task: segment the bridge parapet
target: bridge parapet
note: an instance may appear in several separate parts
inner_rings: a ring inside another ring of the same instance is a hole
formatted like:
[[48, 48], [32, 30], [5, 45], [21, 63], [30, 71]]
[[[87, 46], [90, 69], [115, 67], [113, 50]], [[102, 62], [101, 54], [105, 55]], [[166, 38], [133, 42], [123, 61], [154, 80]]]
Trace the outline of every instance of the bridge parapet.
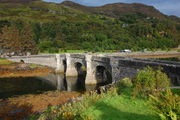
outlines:
[[83, 54], [71, 54], [71, 57], [74, 58], [81, 59], [85, 59], [85, 56], [87, 55]]
[[13, 57], [9, 57], [6, 59], [16, 62], [20, 62], [22, 60], [26, 63], [33, 64], [37, 64], [46, 66], [50, 67], [55, 68], [57, 67], [55, 55], [39, 55], [35, 56], [27, 56]]

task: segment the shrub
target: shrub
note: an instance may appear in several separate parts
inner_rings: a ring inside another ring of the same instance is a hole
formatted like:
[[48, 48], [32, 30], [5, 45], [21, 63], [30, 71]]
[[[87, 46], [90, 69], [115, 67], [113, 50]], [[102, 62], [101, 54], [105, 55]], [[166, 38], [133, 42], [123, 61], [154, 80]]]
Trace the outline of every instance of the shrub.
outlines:
[[163, 92], [159, 94], [154, 95], [150, 95], [150, 102], [154, 109], [158, 112], [160, 117], [161, 117], [162, 120], [176, 120], [180, 119], [180, 96], [177, 95], [172, 93], [170, 89], [168, 89]]
[[132, 87], [132, 82], [130, 78], [125, 78], [121, 80], [120, 81], [118, 84], [119, 87], [124, 87], [122, 88], [127, 87]]
[[163, 88], [169, 87], [170, 83], [170, 80], [166, 74], [161, 71], [163, 69], [159, 68], [157, 70], [153, 70], [153, 68], [149, 67], [148, 67], [144, 68], [145, 69], [139, 71], [136, 76], [133, 82], [134, 85], [133, 94], [134, 97], [138, 95], [138, 94], [143, 97], [148, 96], [148, 95], [153, 93], [155, 90], [159, 90], [158, 91], [162, 89]]
[[51, 48], [47, 51], [50, 53], [58, 53], [59, 51], [59, 49], [57, 48]]
[[41, 114], [38, 120], [44, 120], [48, 119], [52, 120], [56, 119], [61, 120], [92, 120], [92, 117], [90, 116], [84, 115], [83, 112], [90, 106], [94, 104], [104, 97], [117, 95], [116, 88], [112, 88], [106, 93], [99, 94], [95, 92], [91, 92], [86, 94], [81, 97], [79, 101], [74, 102], [70, 103], [65, 103], [67, 104], [60, 106], [62, 107], [50, 107], [46, 110], [45, 110], [43, 114]]

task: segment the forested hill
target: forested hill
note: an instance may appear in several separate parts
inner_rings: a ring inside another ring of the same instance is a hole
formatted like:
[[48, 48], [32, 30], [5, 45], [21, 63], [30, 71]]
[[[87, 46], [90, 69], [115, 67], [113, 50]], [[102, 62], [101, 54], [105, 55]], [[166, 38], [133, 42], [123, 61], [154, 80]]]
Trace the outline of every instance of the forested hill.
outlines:
[[150, 17], [163, 18], [167, 18], [167, 16], [163, 14], [156, 9], [152, 6], [148, 6], [143, 4], [136, 3], [130, 4], [124, 3], [120, 3], [108, 4], [103, 6], [97, 7], [91, 7], [85, 6], [69, 1], [64, 1], [66, 2], [62, 2], [61, 4], [73, 8], [80, 10], [82, 10], [88, 12], [97, 14], [106, 15], [112, 17], [116, 17], [116, 18], [122, 15], [127, 14], [138, 12], [146, 15]]
[[[168, 48], [177, 47], [180, 43], [180, 18], [173, 16], [168, 16], [161, 13], [153, 7], [137, 3], [131, 4], [118, 3], [105, 5], [100, 7], [90, 7], [67, 1], [60, 4], [51, 3], [45, 2], [38, 0], [0, 0], [0, 42], [1, 44], [5, 40], [4, 37], [11, 33], [14, 33], [14, 37], [22, 38], [21, 41], [24, 39], [22, 34], [26, 34], [26, 39], [31, 40], [35, 42], [39, 50], [44, 51], [49, 51], [51, 52], [56, 51], [59, 49], [83, 49], [92, 51], [115, 50], [123, 49], [127, 48], [135, 50], [140, 50], [146, 48], [152, 49], [157, 48], [167, 49]], [[0, 44], [0, 49], [9, 49], [9, 46], [4, 47]], [[24, 30], [29, 31], [28, 33], [23, 33]], [[11, 41], [13, 41], [12, 38], [7, 38]], [[15, 33], [12, 30], [13, 30], [19, 33]]]

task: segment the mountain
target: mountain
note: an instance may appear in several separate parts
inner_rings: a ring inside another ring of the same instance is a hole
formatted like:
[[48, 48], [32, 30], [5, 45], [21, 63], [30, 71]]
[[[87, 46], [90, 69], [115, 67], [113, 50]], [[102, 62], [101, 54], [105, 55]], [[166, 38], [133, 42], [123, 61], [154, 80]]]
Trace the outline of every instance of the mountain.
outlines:
[[0, 3], [14, 3], [27, 4], [31, 3], [35, 1], [39, 1], [37, 0], [0, 0]]
[[[65, 1], [61, 3], [62, 5], [79, 10], [88, 12], [96, 14], [106, 15], [110, 17], [118, 17], [125, 14], [136, 13], [141, 13], [147, 16], [147, 17], [164, 18], [168, 18], [168, 16], [163, 14], [158, 10], [156, 9], [152, 6], [150, 6], [138, 3], [126, 4], [128, 3], [120, 3], [108, 4], [103, 6], [97, 7], [93, 7], [85, 6], [69, 1]], [[180, 18], [176, 17], [176, 20], [180, 19]]]
[[176, 16], [172, 15], [168, 17], [170, 18], [170, 19], [179, 23], [180, 23], [180, 18]]
[[[109, 4], [102, 6], [97, 7], [93, 7], [81, 5], [77, 3], [69, 1], [65, 1], [59, 4], [44, 2], [40, 0], [0, 0], [0, 16], [2, 16], [4, 17], [9, 15], [12, 16], [12, 11], [14, 14], [14, 8], [19, 9], [16, 11], [20, 13], [23, 14], [29, 14], [27, 15], [28, 17], [30, 13], [27, 13], [27, 7], [30, 7], [31, 11], [30, 9], [29, 12], [34, 11], [37, 13], [38, 12], [43, 12], [45, 13], [41, 13], [40, 17], [45, 14], [47, 13], [47, 16], [49, 16], [49, 13], [55, 14], [49, 18], [53, 19], [51, 18], [55, 15], [54, 19], [59, 18], [58, 14], [59, 15], [63, 15], [61, 14], [64, 13], [63, 16], [69, 16], [67, 15], [73, 16], [70, 14], [80, 14], [78, 13], [87, 14], [91, 14], [102, 15], [114, 18], [118, 18], [124, 15], [139, 13], [147, 17], [155, 18], [160, 19], [168, 19], [172, 20], [176, 22], [180, 22], [180, 18], [176, 16], [168, 16], [163, 14], [152, 6], [150, 6], [138, 3], [126, 4], [128, 3], [119, 3]], [[30, 16], [31, 17], [33, 17], [32, 12]], [[17, 15], [15, 11], [15, 14], [13, 15]], [[22, 7], [22, 11], [20, 11], [21, 9]]]
[[[7, 38], [1, 39], [1, 37], [6, 36], [12, 36], [7, 33], [13, 33], [12, 29], [17, 29], [17, 34], [21, 35], [25, 28], [29, 28], [29, 31], [32, 31], [31, 37], [37, 44], [40, 51], [48, 51], [50, 52], [57, 51], [60, 49], [69, 50], [76, 49], [82, 49], [90, 51], [117, 50], [124, 49], [141, 50], [146, 48], [149, 49], [159, 48], [164, 49], [177, 47], [180, 43], [180, 21], [179, 17], [173, 16], [168, 16], [163, 14], [153, 7], [142, 4], [136, 3], [131, 4], [121, 3], [108, 4], [103, 6], [95, 7], [86, 6], [78, 4], [73, 2], [67, 1], [58, 4], [56, 3], [46, 2], [39, 0], [0, 0], [0, 41], [5, 40]], [[8, 29], [11, 32], [7, 32]], [[20, 36], [19, 38], [24, 37]]]

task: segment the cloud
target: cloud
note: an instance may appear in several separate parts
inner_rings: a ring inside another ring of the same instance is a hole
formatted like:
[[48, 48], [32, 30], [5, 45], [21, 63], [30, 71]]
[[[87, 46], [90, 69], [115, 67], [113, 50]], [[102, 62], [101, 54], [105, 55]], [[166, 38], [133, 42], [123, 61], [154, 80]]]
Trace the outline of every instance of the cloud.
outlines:
[[173, 1], [166, 1], [161, 3], [157, 3], [153, 5], [162, 12], [169, 15], [175, 15], [180, 17], [180, 1], [176, 0], [171, 0]]
[[[71, 0], [71, 1], [85, 5], [90, 6], [100, 6], [105, 4], [114, 3], [122, 2], [123, 3], [141, 3], [154, 6], [157, 9], [165, 14], [170, 15], [175, 15], [180, 17], [180, 0]], [[52, 2], [60, 3], [66, 0], [45, 0], [43, 1]]]

